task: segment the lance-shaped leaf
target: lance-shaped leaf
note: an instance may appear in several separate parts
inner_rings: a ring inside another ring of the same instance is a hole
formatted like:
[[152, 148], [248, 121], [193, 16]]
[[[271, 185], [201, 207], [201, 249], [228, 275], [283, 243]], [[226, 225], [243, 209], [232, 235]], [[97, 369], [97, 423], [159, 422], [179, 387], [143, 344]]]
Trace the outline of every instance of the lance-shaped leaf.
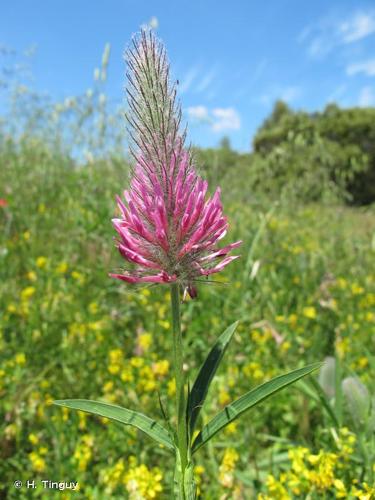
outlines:
[[190, 434], [192, 435], [194, 430], [195, 424], [206, 397], [209, 387], [228, 345], [238, 325], [238, 321], [228, 327], [221, 335], [211, 350], [201, 368], [195, 381], [189, 396], [188, 409], [188, 417], [190, 424]]
[[322, 366], [322, 363], [315, 363], [293, 371], [287, 374], [279, 376], [259, 386], [240, 397], [239, 399], [228, 405], [211, 420], [202, 430], [198, 435], [195, 440], [192, 447], [192, 452], [195, 452], [208, 441], [218, 432], [246, 411], [260, 403], [273, 394], [284, 388]]
[[162, 425], [141, 413], [114, 405], [108, 404], [103, 402], [80, 399], [55, 400], [53, 404], [89, 413], [110, 419], [124, 424], [133, 426], [144, 432], [150, 437], [167, 448], [173, 450], [174, 446], [167, 430]]

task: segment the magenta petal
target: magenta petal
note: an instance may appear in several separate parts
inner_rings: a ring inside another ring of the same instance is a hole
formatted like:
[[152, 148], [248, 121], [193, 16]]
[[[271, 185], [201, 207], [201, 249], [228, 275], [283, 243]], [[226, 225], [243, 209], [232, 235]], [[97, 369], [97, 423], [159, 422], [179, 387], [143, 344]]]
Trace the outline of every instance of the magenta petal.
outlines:
[[119, 279], [130, 283], [135, 283], [138, 281], [136, 277], [127, 275], [118, 274], [110, 273], [109, 276], [113, 278]]
[[202, 270], [201, 273], [203, 275], [208, 275], [219, 272], [227, 265], [231, 262], [239, 257], [240, 256], [228, 256], [222, 261], [214, 267], [212, 268]]
[[228, 245], [214, 252], [199, 259], [199, 262], [208, 262], [216, 258], [221, 257], [226, 255], [233, 249], [239, 247], [242, 243], [242, 241], [238, 241], [236, 242]]
[[[117, 198], [122, 217], [113, 219], [113, 224], [120, 237], [117, 247], [123, 258], [134, 265], [134, 269], [129, 269], [123, 274], [112, 274], [116, 278], [131, 283], [149, 282], [154, 283], [169, 283], [180, 280], [172, 263], [178, 264], [179, 273], [194, 281], [194, 276], [207, 275], [220, 271], [236, 257], [228, 257], [229, 252], [240, 245], [239, 241], [220, 248], [216, 246], [218, 241], [226, 235], [228, 224], [227, 219], [223, 215], [219, 187], [212, 198], [205, 199], [207, 184], [191, 169], [187, 172], [189, 164], [186, 156], [177, 164], [173, 156], [169, 168], [164, 168], [161, 178], [157, 176], [151, 165], [146, 167], [144, 159], [137, 164], [136, 173], [131, 183], [131, 189], [124, 192], [125, 202]], [[152, 275], [147, 273], [151, 269], [159, 272]], [[218, 261], [214, 267], [208, 267], [212, 261]], [[191, 286], [190, 280], [184, 286]], [[192, 253], [192, 258], [186, 257]]]

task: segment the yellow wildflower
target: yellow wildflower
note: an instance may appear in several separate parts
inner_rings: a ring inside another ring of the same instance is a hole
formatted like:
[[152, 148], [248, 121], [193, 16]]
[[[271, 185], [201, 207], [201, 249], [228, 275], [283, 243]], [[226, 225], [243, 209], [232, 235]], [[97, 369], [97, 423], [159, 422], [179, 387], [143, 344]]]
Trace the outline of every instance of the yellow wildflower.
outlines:
[[218, 399], [220, 405], [222, 406], [227, 405], [230, 401], [230, 396], [228, 392], [225, 388], [221, 388], [219, 392]]
[[358, 295], [363, 293], [364, 292], [364, 288], [360, 286], [356, 283], [353, 283], [351, 286], [351, 291], [353, 295]]
[[23, 300], [27, 300], [31, 298], [35, 293], [36, 291], [35, 287], [31, 286], [24, 288], [21, 292], [21, 299]]
[[264, 376], [264, 373], [261, 367], [261, 365], [257, 362], [251, 362], [249, 363], [243, 367], [243, 372], [246, 377], [250, 377], [257, 381], [263, 380]]
[[95, 302], [91, 302], [88, 307], [88, 311], [92, 314], [96, 314], [98, 312], [99, 308], [97, 303]]
[[333, 485], [335, 477], [334, 471], [338, 458], [337, 454], [330, 453], [322, 450], [316, 455], [308, 455], [308, 461], [313, 465], [315, 470], [309, 472], [309, 478], [312, 483], [320, 490], [328, 489]]
[[122, 381], [127, 382], [133, 382], [134, 380], [134, 378], [131, 367], [128, 365], [127, 365], [122, 369], [120, 377]]
[[271, 495], [271, 496], [264, 497], [265, 499], [280, 500], [291, 500], [291, 498], [286, 489], [273, 475], [268, 475], [266, 482], [266, 484], [267, 488]]
[[121, 349], [114, 349], [109, 352], [109, 357], [110, 361], [108, 367], [108, 371], [112, 374], [116, 374], [120, 372], [122, 360], [123, 360], [123, 353]]
[[87, 426], [87, 415], [85, 412], [79, 411], [78, 412], [79, 422], [78, 426], [80, 430], [85, 430]]
[[158, 322], [160, 326], [163, 326], [161, 327], [167, 330], [169, 330], [171, 325], [170, 326], [170, 322], [166, 320], [159, 320]]
[[336, 498], [346, 498], [348, 497], [348, 493], [346, 488], [345, 485], [342, 480], [338, 479], [335, 479], [334, 482], [335, 492]]
[[291, 467], [294, 472], [298, 474], [300, 474], [305, 468], [304, 460], [309, 451], [307, 448], [303, 447], [295, 447], [297, 448], [290, 449], [288, 452], [289, 459], [291, 460]]
[[71, 274], [72, 278], [77, 281], [80, 285], [83, 285], [85, 282], [85, 278], [83, 274], [77, 271], [73, 271]]
[[23, 366], [26, 362], [26, 357], [24, 353], [17, 353], [14, 359], [16, 364]]
[[30, 453], [29, 454], [29, 461], [30, 459], [32, 469], [36, 472], [40, 473], [45, 471], [46, 467], [46, 463], [44, 459], [37, 453], [36, 452], [32, 452]]
[[339, 434], [338, 439], [336, 436], [336, 443], [338, 447], [341, 456], [344, 460], [348, 460], [353, 453], [356, 442], [356, 436], [352, 433], [351, 433], [347, 427], [343, 427], [339, 429]]
[[144, 359], [140, 357], [132, 357], [130, 361], [131, 366], [135, 368], [141, 368], [144, 364]]
[[32, 433], [30, 435], [29, 433], [28, 440], [29, 440], [31, 444], [35, 445], [38, 444], [39, 440], [38, 436], [36, 434]]
[[367, 367], [368, 365], [368, 358], [365, 356], [363, 356], [359, 358], [357, 362], [359, 368], [362, 369]]
[[17, 310], [17, 308], [15, 304], [12, 303], [7, 306], [7, 311], [10, 313], [15, 313]]
[[176, 386], [175, 379], [173, 379], [168, 382], [168, 395], [171, 397], [175, 395], [176, 393]]
[[35, 272], [33, 271], [29, 271], [26, 276], [29, 281], [35, 282], [37, 280], [37, 276]]
[[152, 336], [150, 333], [146, 333], [146, 332], [139, 335], [138, 340], [139, 345], [143, 351], [147, 351], [150, 347], [152, 343]]
[[43, 256], [41, 256], [36, 259], [36, 266], [41, 269], [42, 269], [46, 266], [47, 262], [47, 258]]
[[112, 392], [114, 387], [114, 385], [113, 381], [108, 381], [108, 382], [104, 384], [103, 388], [103, 392], [108, 393], [108, 392]]
[[304, 307], [302, 312], [305, 317], [309, 319], [314, 319], [317, 317], [317, 313], [315, 308], [312, 306], [307, 306], [309, 307]]
[[78, 469], [83, 472], [86, 471], [88, 463], [91, 461], [93, 454], [92, 449], [94, 442], [92, 436], [85, 434], [81, 439], [73, 455], [73, 461], [78, 464]]
[[222, 462], [219, 468], [219, 481], [223, 487], [228, 488], [233, 488], [234, 476], [233, 471], [234, 471], [236, 464], [239, 459], [239, 456], [236, 450], [232, 448], [227, 448], [225, 451]]
[[281, 352], [286, 352], [290, 349], [291, 345], [292, 344], [288, 341], [284, 341], [284, 343], [283, 341], [280, 347]]
[[65, 274], [67, 272], [68, 268], [68, 264], [66, 262], [62, 261], [61, 264], [60, 262], [56, 268], [56, 273], [59, 274]]
[[168, 373], [170, 364], [168, 360], [160, 360], [153, 364], [152, 368], [155, 375], [158, 376], [164, 376]]
[[237, 429], [237, 422], [236, 421], [229, 423], [225, 428], [225, 433], [228, 435], [232, 435], [236, 433]]
[[159, 469], [157, 468], [148, 469], [145, 464], [138, 465], [135, 457], [129, 457], [129, 466], [127, 471], [123, 478], [123, 482], [131, 498], [141, 498], [145, 500], [151, 500], [158, 497], [156, 496], [163, 490], [161, 482], [162, 480], [162, 475]]
[[344, 290], [345, 289], [346, 289], [348, 284], [346, 279], [344, 278], [338, 278], [337, 283], [339, 287], [340, 288]]
[[298, 319], [298, 316], [295, 314], [290, 314], [288, 318], [288, 321], [291, 326], [291, 327], [295, 327]]
[[152, 371], [151, 367], [147, 366], [144, 366], [140, 371], [140, 377], [139, 383], [141, 390], [148, 392], [155, 390], [156, 386], [156, 383], [153, 371]]
[[201, 465], [196, 465], [194, 468], [194, 472], [199, 476], [203, 474], [204, 474], [205, 470], [205, 468]]
[[40, 214], [44, 214], [46, 210], [46, 207], [44, 203], [40, 203], [38, 207], [38, 211]]
[[100, 472], [101, 481], [107, 486], [106, 491], [107, 493], [111, 493], [115, 488], [121, 484], [122, 480], [125, 470], [125, 464], [124, 459], [120, 459], [111, 467], [107, 469], [102, 469], [101, 474]]

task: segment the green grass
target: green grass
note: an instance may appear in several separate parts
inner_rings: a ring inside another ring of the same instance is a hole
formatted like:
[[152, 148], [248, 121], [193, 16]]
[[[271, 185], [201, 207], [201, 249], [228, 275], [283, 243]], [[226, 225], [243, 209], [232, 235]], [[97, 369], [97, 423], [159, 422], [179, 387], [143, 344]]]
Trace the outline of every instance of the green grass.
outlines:
[[[71, 493], [74, 498], [124, 498], [136, 479], [140, 490], [155, 492], [157, 498], [170, 498], [173, 466], [168, 450], [154, 447], [147, 437], [134, 430], [51, 405], [51, 400], [71, 398], [100, 399], [140, 411], [161, 421], [157, 390], [172, 415], [174, 398], [170, 361], [172, 345], [167, 287], [137, 288], [109, 278], [107, 274], [123, 265], [113, 243], [114, 231], [110, 223], [115, 211], [114, 196], [126, 186], [128, 173], [125, 162], [101, 162], [77, 169], [66, 157], [56, 155], [38, 145], [30, 145], [16, 152], [11, 146], [1, 152], [0, 197], [8, 200], [8, 207], [0, 207], [0, 305], [1, 493], [8, 498], [45, 498], [43, 490], [15, 490], [13, 480], [42, 479], [79, 481], [80, 493]], [[271, 377], [337, 353], [341, 355], [344, 375], [357, 374], [370, 391], [374, 379], [375, 297], [374, 258], [375, 211], [331, 206], [276, 206], [270, 215], [268, 206], [237, 204], [223, 185], [224, 206], [232, 224], [227, 241], [242, 239], [241, 257], [215, 278], [219, 283], [200, 286], [198, 299], [182, 304], [183, 330], [187, 364], [192, 380], [217, 336], [238, 318], [240, 324], [211, 389], [202, 416], [206, 422], [228, 402]], [[274, 397], [212, 441], [207, 450], [196, 454], [202, 498], [252, 498], [268, 490], [268, 498], [281, 498], [281, 487], [286, 487], [291, 498], [305, 498], [303, 488], [312, 488], [312, 498], [334, 498], [339, 478], [349, 492], [353, 480], [370, 482], [369, 473], [361, 458], [358, 428], [344, 409], [344, 424], [358, 438], [351, 453], [347, 448], [341, 469], [336, 462], [332, 477], [324, 487], [314, 483], [312, 472], [298, 491], [278, 480], [280, 472], [296, 471], [286, 452], [304, 446], [310, 455], [325, 451], [343, 458], [330, 421], [319, 404], [294, 387]], [[305, 453], [304, 470], [319, 470]], [[266, 476], [273, 474], [276, 486]], [[235, 461], [238, 473], [232, 472]]]

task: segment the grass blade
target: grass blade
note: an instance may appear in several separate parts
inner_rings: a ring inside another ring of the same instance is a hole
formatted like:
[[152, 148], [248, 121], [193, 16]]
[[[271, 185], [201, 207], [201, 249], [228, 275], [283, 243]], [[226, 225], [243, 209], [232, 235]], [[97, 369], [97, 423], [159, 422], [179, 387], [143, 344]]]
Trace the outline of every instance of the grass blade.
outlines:
[[238, 325], [238, 321], [228, 327], [221, 335], [211, 350], [201, 368], [195, 381], [189, 396], [188, 407], [188, 419], [190, 427], [190, 434], [192, 435], [194, 430], [197, 418], [206, 398], [209, 386], [215, 374], [228, 345]]
[[202, 430], [198, 435], [195, 440], [192, 447], [192, 452], [195, 452], [208, 441], [218, 432], [246, 411], [255, 406], [285, 387], [293, 383], [317, 369], [321, 367], [323, 363], [315, 363], [293, 371], [287, 374], [279, 376], [259, 386], [245, 394], [235, 401], [228, 405], [211, 420]]
[[167, 448], [173, 450], [174, 446], [167, 430], [160, 424], [141, 413], [114, 405], [102, 402], [82, 399], [69, 399], [65, 400], [58, 400], [54, 401], [54, 404], [68, 408], [86, 412], [120, 422], [124, 424], [133, 426], [144, 432], [150, 437]]
[[327, 396], [323, 390], [318, 382], [313, 378], [311, 380], [311, 384], [315, 390], [320, 402], [327, 413], [331, 419], [335, 427], [338, 428], [339, 426], [339, 422], [333, 409]]

